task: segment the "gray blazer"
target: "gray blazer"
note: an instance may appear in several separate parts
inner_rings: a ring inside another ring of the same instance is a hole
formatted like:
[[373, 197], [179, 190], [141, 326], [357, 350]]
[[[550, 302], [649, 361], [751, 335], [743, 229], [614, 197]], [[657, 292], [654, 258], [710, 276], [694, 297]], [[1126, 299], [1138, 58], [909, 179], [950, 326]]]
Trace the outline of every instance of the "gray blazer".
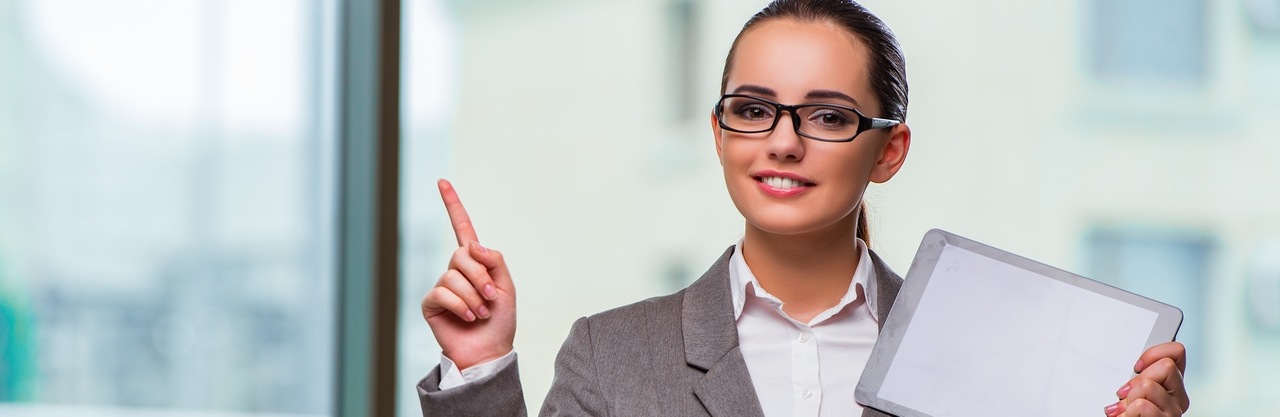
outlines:
[[[764, 416], [739, 347], [729, 277], [730, 248], [696, 282], [678, 292], [599, 313], [576, 320], [556, 359], [554, 380], [539, 415], [548, 416]], [[517, 365], [513, 364], [495, 375], [446, 391], [439, 390], [440, 374], [438, 365], [417, 387], [424, 416], [527, 416]], [[871, 256], [876, 272], [878, 316], [887, 317], [903, 281], [872, 251]], [[884, 413], [868, 408], [862, 417], [888, 417]]]

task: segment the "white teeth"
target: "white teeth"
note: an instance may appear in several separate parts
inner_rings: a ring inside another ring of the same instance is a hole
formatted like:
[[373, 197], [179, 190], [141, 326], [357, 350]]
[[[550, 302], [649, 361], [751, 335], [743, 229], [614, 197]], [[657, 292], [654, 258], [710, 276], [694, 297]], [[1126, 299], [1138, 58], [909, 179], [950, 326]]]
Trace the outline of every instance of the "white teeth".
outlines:
[[760, 180], [772, 188], [784, 190], [788, 190], [802, 185], [802, 183], [794, 179], [779, 177], [764, 177]]

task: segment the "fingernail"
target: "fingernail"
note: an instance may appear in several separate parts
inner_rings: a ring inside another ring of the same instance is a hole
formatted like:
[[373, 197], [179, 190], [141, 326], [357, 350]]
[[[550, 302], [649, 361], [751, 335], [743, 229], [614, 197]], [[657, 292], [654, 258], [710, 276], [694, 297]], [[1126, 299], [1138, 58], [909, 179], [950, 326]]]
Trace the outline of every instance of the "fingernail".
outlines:
[[1131, 386], [1128, 384], [1126, 384], [1120, 388], [1117, 392], [1117, 396], [1122, 399], [1127, 397], [1127, 395], [1131, 390]]
[[1134, 371], [1137, 372], [1141, 372], [1143, 367], [1143, 363], [1140, 357], [1136, 362], [1134, 366]]
[[1111, 405], [1105, 407], [1104, 410], [1105, 414], [1109, 417], [1116, 415], [1119, 411], [1119, 404], [1118, 402]]
[[496, 290], [492, 284], [486, 284], [482, 291], [486, 299], [493, 300], [496, 298]]
[[479, 316], [486, 319], [490, 317], [490, 313], [489, 309], [485, 306], [483, 305], [478, 308], [478, 310]]
[[470, 310], [466, 311], [464, 319], [469, 322], [474, 321], [476, 318], [475, 314], [471, 311]]
[[472, 244], [482, 253], [487, 253], [488, 249], [485, 247], [479, 244], [478, 241], [473, 241]]

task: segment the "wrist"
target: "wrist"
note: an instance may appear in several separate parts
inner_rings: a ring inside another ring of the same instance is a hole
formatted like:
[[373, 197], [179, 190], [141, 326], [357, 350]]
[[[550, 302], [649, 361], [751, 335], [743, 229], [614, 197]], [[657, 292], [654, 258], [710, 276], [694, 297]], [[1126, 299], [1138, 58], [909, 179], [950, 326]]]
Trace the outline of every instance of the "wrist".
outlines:
[[499, 348], [490, 350], [472, 350], [464, 352], [443, 351], [442, 354], [451, 360], [459, 371], [465, 370], [474, 366], [494, 361], [510, 354], [513, 350], [513, 346], [508, 345]]

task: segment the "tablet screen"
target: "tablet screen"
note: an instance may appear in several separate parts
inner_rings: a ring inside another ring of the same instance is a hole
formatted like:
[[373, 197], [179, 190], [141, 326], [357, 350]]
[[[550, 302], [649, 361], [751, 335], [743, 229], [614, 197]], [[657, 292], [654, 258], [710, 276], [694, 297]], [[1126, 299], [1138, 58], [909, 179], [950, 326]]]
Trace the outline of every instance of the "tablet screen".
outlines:
[[976, 416], [1011, 415], [1062, 416], [1101, 415], [1103, 407], [1116, 401], [1115, 391], [1132, 377], [1133, 364], [1144, 350], [1158, 313], [952, 245], [945, 245], [879, 389], [879, 397], [933, 416]]

